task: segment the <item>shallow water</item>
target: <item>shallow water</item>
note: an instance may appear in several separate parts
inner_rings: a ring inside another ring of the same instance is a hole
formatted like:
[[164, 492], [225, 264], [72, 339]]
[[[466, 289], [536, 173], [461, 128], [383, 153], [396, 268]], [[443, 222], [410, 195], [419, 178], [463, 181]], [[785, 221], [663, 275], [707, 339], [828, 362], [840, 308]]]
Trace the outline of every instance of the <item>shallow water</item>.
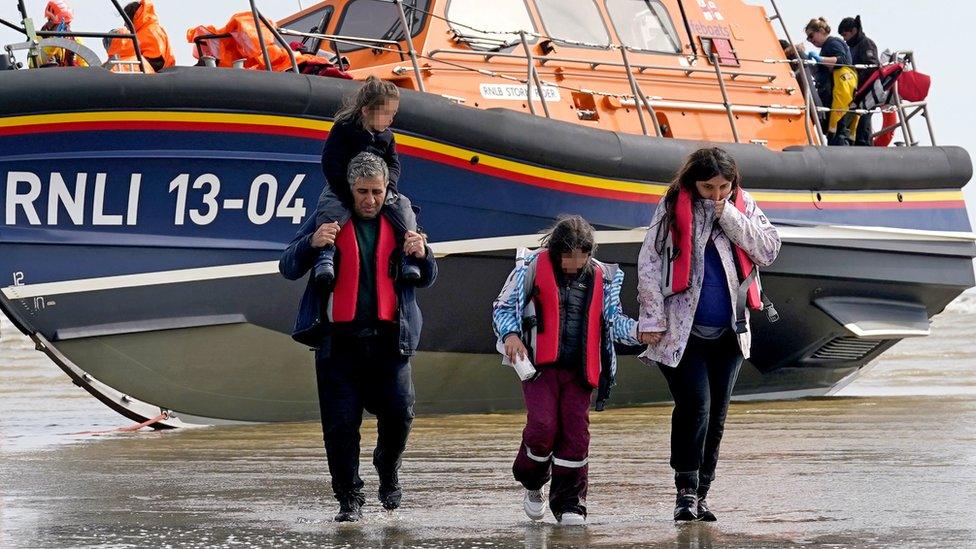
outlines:
[[[834, 398], [733, 404], [730, 412], [718, 475], [709, 499], [720, 522], [675, 526], [670, 517], [673, 498], [667, 461], [670, 406], [613, 409], [593, 416], [588, 527], [560, 529], [549, 515], [543, 524], [531, 524], [521, 512], [521, 494], [509, 471], [524, 417], [520, 414], [419, 417], [402, 468], [405, 507], [389, 515], [371, 498], [377, 481], [364, 452], [364, 476], [370, 496], [363, 523], [336, 526], [318, 424], [263, 425], [101, 435], [79, 434], [128, 424], [73, 384], [2, 319], [0, 343], [0, 547], [248, 547], [558, 547], [569, 546], [752, 547], [809, 545], [839, 547], [976, 547], [976, 349], [972, 344], [976, 297], [966, 296], [937, 318], [930, 338], [903, 341], [883, 356], [867, 374]], [[375, 439], [375, 422], [366, 421], [363, 447], [368, 451]]]

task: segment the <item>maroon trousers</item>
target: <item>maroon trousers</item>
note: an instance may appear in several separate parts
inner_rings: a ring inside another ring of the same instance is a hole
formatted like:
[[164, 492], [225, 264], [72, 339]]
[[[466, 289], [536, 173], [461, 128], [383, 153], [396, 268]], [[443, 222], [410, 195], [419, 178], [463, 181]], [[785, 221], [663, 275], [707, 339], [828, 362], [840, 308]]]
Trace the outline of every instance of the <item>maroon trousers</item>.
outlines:
[[527, 421], [523, 433], [522, 443], [513, 466], [514, 477], [528, 490], [539, 490], [547, 481], [552, 480], [549, 495], [550, 509], [557, 518], [567, 511], [586, 515], [585, 501], [588, 483], [589, 409], [592, 390], [578, 370], [551, 366], [541, 366], [538, 378], [523, 383], [523, 393], [527, 411]]

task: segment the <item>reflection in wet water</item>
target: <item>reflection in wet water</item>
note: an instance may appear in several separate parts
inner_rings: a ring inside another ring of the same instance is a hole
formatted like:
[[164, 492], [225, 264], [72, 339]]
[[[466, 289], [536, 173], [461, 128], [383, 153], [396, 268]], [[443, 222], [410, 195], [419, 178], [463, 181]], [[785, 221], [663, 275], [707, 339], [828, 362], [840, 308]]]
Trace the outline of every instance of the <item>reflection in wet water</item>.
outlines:
[[[552, 547], [589, 546], [734, 547], [795, 545], [943, 547], [976, 545], [976, 356], [967, 331], [976, 313], [959, 309], [938, 318], [932, 338], [900, 343], [864, 378], [847, 389], [845, 398], [734, 404], [730, 413], [722, 461], [710, 500], [720, 522], [677, 526], [669, 519], [673, 502], [668, 465], [669, 406], [616, 409], [593, 415], [589, 526], [561, 529], [549, 515], [543, 524], [531, 524], [521, 512], [521, 492], [509, 473], [523, 419], [520, 414], [418, 417], [404, 465], [405, 507], [394, 514], [383, 512], [374, 498], [376, 478], [364, 453], [364, 471], [370, 498], [362, 524], [340, 526], [330, 522], [336, 506], [327, 491], [327, 475], [318, 424], [260, 425], [90, 436], [72, 434], [126, 424], [74, 385], [4, 324], [0, 354], [0, 547], [130, 546], [217, 547]], [[375, 422], [365, 422], [364, 450], [375, 441]]]

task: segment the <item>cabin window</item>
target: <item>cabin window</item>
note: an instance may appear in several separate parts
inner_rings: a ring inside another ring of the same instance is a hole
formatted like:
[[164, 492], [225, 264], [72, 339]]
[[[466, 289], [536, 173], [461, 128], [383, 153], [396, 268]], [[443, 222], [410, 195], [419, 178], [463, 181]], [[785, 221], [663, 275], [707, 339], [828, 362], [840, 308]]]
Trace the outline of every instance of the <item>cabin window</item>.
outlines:
[[595, 46], [610, 46], [609, 34], [600, 11], [594, 0], [536, 0], [536, 4], [547, 35], [558, 41], [569, 41], [582, 43]]
[[513, 33], [521, 30], [534, 33], [535, 27], [524, 0], [494, 0], [488, 10], [484, 0], [451, 0], [447, 7], [446, 15], [452, 29], [460, 39], [474, 49], [499, 49], [520, 43], [520, 35]]
[[[336, 34], [350, 37], [371, 38], [387, 40], [403, 40], [404, 36], [400, 26], [399, 10], [394, 3], [374, 0], [351, 0], [347, 4], [339, 22]], [[416, 36], [422, 29], [427, 15], [422, 10], [429, 10], [429, 0], [403, 0], [403, 6], [408, 23], [411, 28], [411, 36]], [[337, 47], [342, 53], [370, 47], [353, 44], [346, 44], [340, 42]], [[394, 47], [391, 45], [380, 45], [384, 47]]]
[[[310, 13], [285, 24], [280, 27], [300, 32], [319, 34], [325, 34], [334, 11], [333, 6], [327, 6], [323, 8]], [[316, 54], [322, 47], [322, 39], [307, 37], [301, 37], [302, 50], [307, 53]], [[297, 40], [297, 37], [290, 37]]]
[[673, 53], [677, 53], [681, 51], [675, 28], [666, 9], [660, 1], [644, 0], [606, 0], [606, 7], [616, 32], [624, 46], [637, 50]]

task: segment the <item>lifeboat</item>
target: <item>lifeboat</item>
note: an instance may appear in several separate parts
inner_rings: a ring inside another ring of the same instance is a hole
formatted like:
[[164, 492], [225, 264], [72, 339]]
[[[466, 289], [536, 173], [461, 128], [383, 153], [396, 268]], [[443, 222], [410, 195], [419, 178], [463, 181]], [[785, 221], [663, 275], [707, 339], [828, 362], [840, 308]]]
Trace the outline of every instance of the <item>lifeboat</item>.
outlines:
[[[87, 58], [89, 68], [14, 69], [37, 49], [12, 49], [0, 74], [0, 277], [0, 309], [77, 383], [114, 410], [137, 421], [166, 416], [156, 426], [315, 419], [318, 412], [311, 352], [289, 337], [305, 281], [287, 282], [276, 271], [280, 252], [313, 209], [324, 182], [319, 158], [338, 106], [370, 74], [397, 83], [403, 95], [394, 126], [403, 172], [399, 188], [421, 207], [420, 221], [439, 259], [441, 278], [420, 296], [426, 328], [414, 367], [419, 412], [480, 412], [520, 408], [522, 398], [512, 373], [501, 366], [489, 326], [492, 303], [521, 246], [537, 247], [540, 233], [561, 213], [582, 214], [596, 227], [601, 259], [621, 264], [628, 274], [621, 299], [628, 314], [637, 314], [635, 260], [653, 210], [686, 154], [708, 142], [728, 149], [740, 164], [744, 184], [780, 231], [784, 245], [778, 261], [763, 272], [764, 287], [780, 314], [777, 324], [755, 314], [753, 352], [736, 386], [737, 398], [781, 398], [832, 394], [858, 376], [872, 360], [903, 338], [927, 336], [930, 318], [973, 284], [974, 239], [961, 189], [973, 174], [969, 155], [961, 147], [938, 145], [912, 115], [929, 106], [892, 97], [903, 146], [826, 148], [815, 114], [775, 36], [788, 34], [777, 11], [734, 0], [703, 1], [659, 0], [496, 0], [489, 12], [480, 0], [329, 0], [273, 23], [254, 10], [248, 37], [202, 23], [180, 47], [195, 50], [199, 66], [143, 71], [144, 62]], [[667, 400], [664, 379], [635, 360], [637, 349], [624, 349], [612, 406]], [[233, 46], [250, 57], [241, 62], [221, 53], [236, 40]], [[37, 44], [50, 39], [72, 49], [64, 37], [34, 35]], [[903, 51], [898, 59], [911, 69], [914, 54]]]

